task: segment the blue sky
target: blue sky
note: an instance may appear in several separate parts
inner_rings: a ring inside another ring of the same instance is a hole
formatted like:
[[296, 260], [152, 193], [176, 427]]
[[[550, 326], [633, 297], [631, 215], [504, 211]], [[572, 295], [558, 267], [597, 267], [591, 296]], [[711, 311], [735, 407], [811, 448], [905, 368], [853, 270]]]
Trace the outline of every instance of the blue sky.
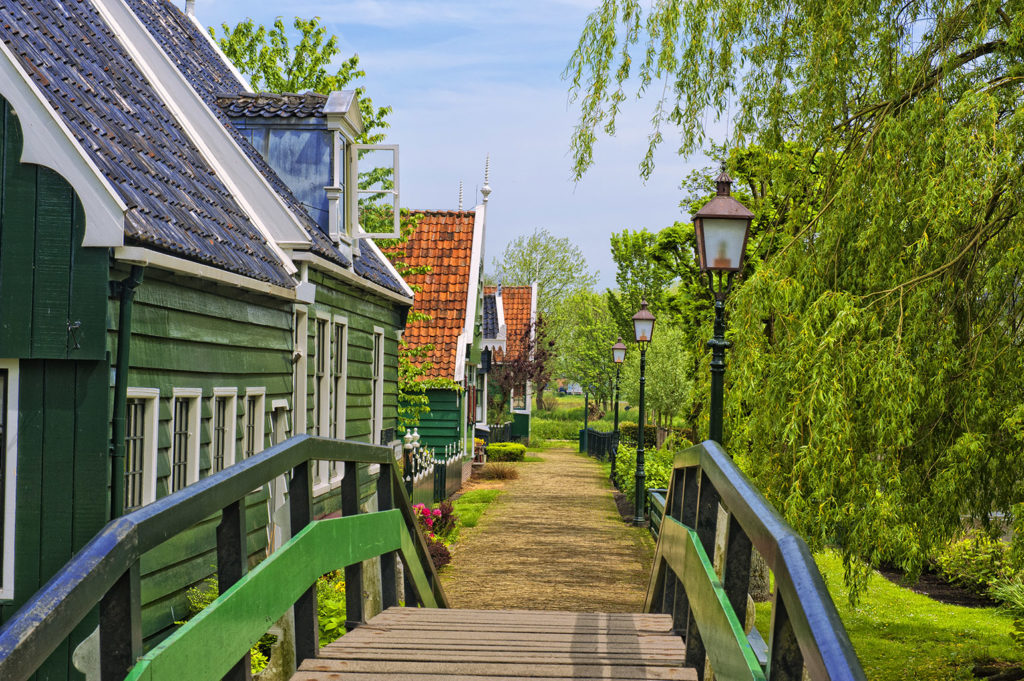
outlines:
[[268, 25], [277, 17], [318, 16], [340, 39], [343, 54], [358, 53], [367, 76], [362, 82], [375, 103], [394, 106], [387, 142], [400, 144], [402, 205], [413, 208], [457, 209], [459, 180], [464, 181], [466, 208], [478, 201], [486, 154], [490, 153], [491, 163], [486, 260], [488, 268], [510, 240], [541, 226], [580, 245], [591, 268], [600, 272], [602, 286], [614, 286], [614, 270], [609, 251], [609, 234], [627, 228], [659, 229], [688, 216], [679, 209], [681, 179], [703, 159], [687, 161], [674, 155], [672, 134], [667, 134], [654, 174], [645, 184], [639, 180], [638, 165], [645, 148], [653, 100], [628, 103], [615, 138], [601, 138], [596, 149], [594, 166], [579, 183], [572, 182], [569, 140], [577, 115], [561, 75], [586, 20], [598, 0], [478, 0], [474, 2], [458, 0], [294, 0], [285, 4], [248, 0], [197, 0], [197, 16], [204, 25], [233, 24], [247, 17]]

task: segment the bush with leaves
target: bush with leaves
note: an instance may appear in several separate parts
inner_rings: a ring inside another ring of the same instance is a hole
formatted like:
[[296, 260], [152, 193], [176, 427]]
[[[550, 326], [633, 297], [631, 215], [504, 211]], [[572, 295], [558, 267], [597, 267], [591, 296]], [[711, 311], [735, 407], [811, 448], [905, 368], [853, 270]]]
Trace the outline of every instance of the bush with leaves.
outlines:
[[487, 460], [495, 462], [521, 462], [525, 457], [526, 446], [520, 443], [515, 443], [507, 442], [505, 443], [492, 443], [486, 447]]
[[316, 585], [320, 646], [326, 645], [346, 633], [345, 625], [347, 613], [346, 591], [343, 571], [339, 570], [324, 575], [318, 580]]
[[[638, 443], [638, 424], [634, 422], [620, 422], [620, 435], [622, 443], [635, 447]], [[650, 448], [652, 449], [656, 447], [657, 439], [657, 427], [652, 424], [647, 424], [645, 428], [645, 449]]]
[[[670, 450], [653, 448], [645, 450], [644, 464], [645, 484], [645, 489], [660, 488], [666, 488], [671, 477], [674, 454]], [[635, 499], [635, 476], [637, 461], [637, 449], [620, 444], [615, 463], [615, 477], [620, 491], [630, 500]]]
[[949, 581], [981, 594], [988, 594], [996, 584], [1013, 581], [1016, 571], [1007, 558], [1009, 545], [978, 530], [971, 530], [958, 539], [950, 542], [936, 555], [935, 562], [941, 574]]

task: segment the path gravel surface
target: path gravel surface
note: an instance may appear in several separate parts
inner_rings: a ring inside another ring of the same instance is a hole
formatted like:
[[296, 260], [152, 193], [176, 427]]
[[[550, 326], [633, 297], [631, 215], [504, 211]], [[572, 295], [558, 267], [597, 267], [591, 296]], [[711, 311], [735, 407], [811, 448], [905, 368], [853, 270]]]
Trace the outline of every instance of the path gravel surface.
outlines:
[[581, 612], [642, 612], [654, 547], [649, 531], [628, 526], [618, 513], [610, 486], [599, 464], [566, 448], [541, 452], [544, 462], [519, 463], [520, 479], [502, 483], [503, 493], [487, 508], [477, 527], [464, 529], [453, 551], [453, 561], [440, 575], [453, 608], [566, 610]]

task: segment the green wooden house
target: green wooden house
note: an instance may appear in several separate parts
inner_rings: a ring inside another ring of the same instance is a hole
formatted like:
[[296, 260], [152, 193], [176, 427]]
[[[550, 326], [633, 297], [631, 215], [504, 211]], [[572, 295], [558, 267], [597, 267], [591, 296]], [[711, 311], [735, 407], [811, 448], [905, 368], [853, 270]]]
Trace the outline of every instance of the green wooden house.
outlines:
[[[361, 125], [354, 93], [336, 93], [319, 104], [332, 144], [326, 158], [292, 157], [292, 165], [259, 147], [218, 98], [257, 99], [197, 23], [163, 0], [12, 0], [0, 25], [0, 480], [0, 622], [7, 618], [112, 517], [174, 492], [297, 432], [378, 442], [392, 441], [397, 415], [397, 339], [412, 301], [411, 291], [359, 226], [358, 193], [344, 191], [357, 178], [356, 153], [347, 146]], [[144, 633], [152, 643], [188, 613], [184, 590], [210, 576], [214, 537], [212, 520], [145, 556], [141, 566]], [[248, 496], [249, 558], [257, 562], [284, 532], [270, 520], [280, 490], [262, 489]], [[319, 186], [334, 217], [324, 221], [307, 208], [289, 169], [303, 163], [334, 180]], [[85, 623], [40, 672], [44, 678], [80, 678], [69, 663], [71, 652], [95, 623]], [[338, 472], [324, 468], [315, 490], [326, 513], [336, 505]], [[359, 472], [369, 493], [373, 470]]]
[[427, 349], [419, 360], [425, 369], [424, 379], [428, 384], [429, 412], [421, 415], [418, 429], [421, 445], [440, 451], [453, 445], [460, 451], [472, 451], [472, 438], [479, 414], [477, 406], [483, 380], [481, 369], [483, 252], [487, 204], [490, 188], [485, 182], [482, 202], [471, 210], [445, 211], [409, 211], [422, 216], [404, 247], [406, 264], [412, 268], [429, 268], [424, 273], [407, 275], [409, 284], [417, 287], [415, 310], [430, 316], [429, 320], [409, 321], [403, 337], [410, 347]]

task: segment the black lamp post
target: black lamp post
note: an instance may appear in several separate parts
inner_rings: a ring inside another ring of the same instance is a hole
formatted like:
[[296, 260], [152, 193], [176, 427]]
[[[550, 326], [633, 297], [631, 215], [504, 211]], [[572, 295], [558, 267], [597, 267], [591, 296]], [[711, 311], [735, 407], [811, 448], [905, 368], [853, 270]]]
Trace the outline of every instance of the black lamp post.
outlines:
[[612, 346], [613, 359], [616, 365], [616, 373], [614, 389], [614, 432], [610, 457], [610, 477], [613, 482], [615, 481], [615, 467], [620, 436], [619, 435], [619, 382], [621, 366], [624, 361], [627, 348], [620, 335], [616, 344]]
[[646, 430], [645, 425], [645, 383], [646, 349], [652, 338], [655, 319], [654, 315], [649, 311], [646, 301], [642, 300], [640, 310], [632, 318], [634, 326], [635, 338], [640, 347], [639, 411], [637, 461], [637, 466], [635, 476], [635, 498], [634, 525], [640, 526], [645, 524], [644, 514], [645, 480], [644, 455]]
[[[735, 274], [742, 271], [746, 245], [753, 213], [730, 195], [731, 179], [723, 168], [722, 172], [716, 179], [716, 196], [706, 204], [693, 216], [700, 270], [707, 273], [709, 290], [714, 300], [715, 317], [713, 338], [707, 344], [712, 350], [711, 373], [711, 394], [709, 439], [723, 444], [723, 389], [725, 366], [725, 351], [730, 345], [724, 338], [725, 328], [724, 301], [732, 286]], [[723, 273], [726, 281], [723, 287]]]

